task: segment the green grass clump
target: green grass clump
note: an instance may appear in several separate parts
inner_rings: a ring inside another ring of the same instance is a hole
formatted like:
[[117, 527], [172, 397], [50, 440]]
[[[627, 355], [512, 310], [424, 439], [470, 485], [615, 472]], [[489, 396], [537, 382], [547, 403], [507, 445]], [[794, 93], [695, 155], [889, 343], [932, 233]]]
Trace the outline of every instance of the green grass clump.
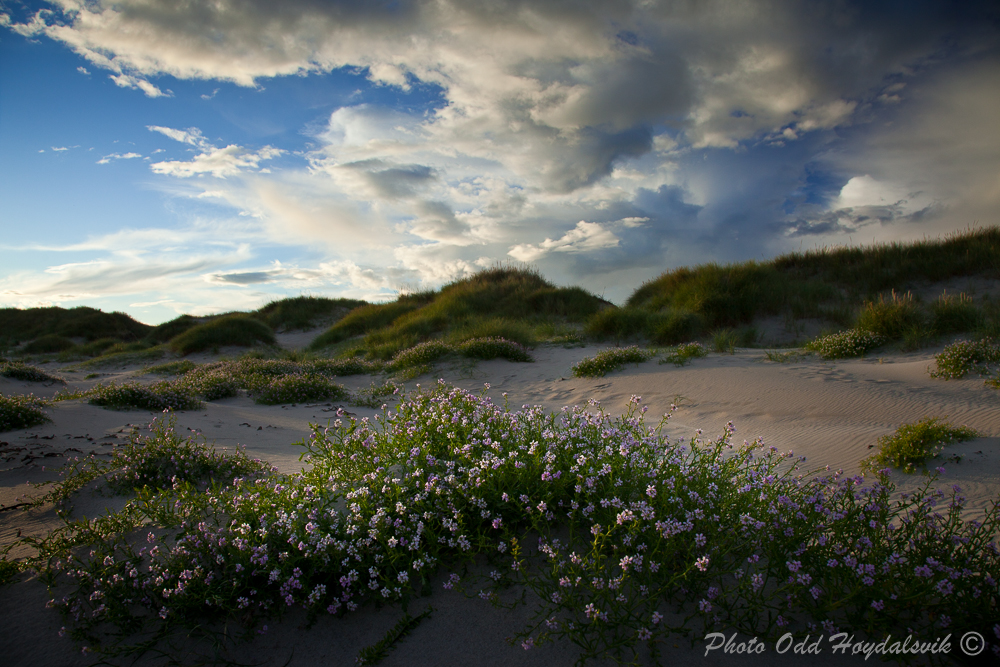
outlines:
[[380, 372], [385, 365], [379, 362], [356, 357], [339, 359], [318, 359], [309, 363], [309, 367], [315, 372], [334, 377], [342, 377], [366, 374], [374, 374]]
[[180, 354], [184, 355], [226, 346], [241, 346], [248, 347], [259, 344], [273, 346], [277, 344], [273, 331], [265, 324], [247, 315], [237, 314], [223, 316], [198, 325], [173, 338], [169, 343], [170, 347]]
[[179, 410], [192, 410], [202, 407], [202, 403], [183, 385], [168, 381], [162, 381], [148, 385], [135, 382], [100, 384], [85, 393], [89, 403], [114, 410], [140, 409], [154, 411], [160, 411], [168, 409]]
[[396, 302], [384, 304], [372, 304], [356, 307], [326, 331], [311, 342], [309, 349], [318, 350], [341, 342], [350, 338], [368, 333], [388, 326], [399, 317], [416, 309], [421, 305], [420, 299], [412, 298], [402, 298]]
[[145, 368], [144, 373], [160, 375], [183, 375], [196, 368], [198, 365], [188, 359], [169, 362]]
[[834, 359], [858, 357], [884, 344], [886, 340], [881, 336], [870, 332], [853, 329], [820, 337], [806, 345], [806, 349], [818, 353], [823, 359]]
[[937, 418], [927, 417], [915, 423], [902, 425], [891, 435], [882, 436], [878, 441], [878, 451], [861, 462], [862, 469], [873, 472], [886, 467], [900, 468], [907, 473], [912, 473], [918, 467], [926, 467], [926, 459], [938, 456], [945, 446], [953, 443], [967, 441], [980, 436], [976, 431], [964, 426], [956, 427]]
[[935, 356], [935, 368], [929, 372], [931, 377], [947, 379], [956, 379], [964, 377], [973, 371], [982, 374], [990, 372], [990, 364], [1000, 363], [1000, 345], [988, 337], [978, 341], [958, 341], [945, 347], [943, 351]]
[[266, 405], [272, 405], [344, 399], [348, 396], [347, 390], [341, 385], [334, 383], [327, 377], [317, 374], [293, 374], [275, 378], [255, 389], [253, 393], [255, 402]]
[[21, 362], [0, 361], [0, 376], [16, 380], [32, 382], [48, 382], [65, 384], [65, 381], [60, 378], [51, 375], [36, 367], [25, 364]]
[[394, 370], [403, 370], [408, 368], [424, 366], [432, 363], [456, 351], [454, 347], [438, 340], [433, 340], [421, 343], [397, 353], [390, 362], [389, 367]]
[[698, 342], [679, 345], [665, 354], [664, 358], [660, 362], [661, 364], [668, 363], [672, 363], [677, 366], [682, 366], [689, 362], [691, 359], [702, 358], [708, 355], [707, 349]]
[[[235, 473], [231, 483], [221, 474], [199, 487], [180, 481], [153, 493], [151, 483], [123, 511], [88, 521], [70, 521], [48, 538], [24, 540], [38, 552], [24, 562], [52, 587], [51, 596], [71, 638], [108, 658], [150, 651], [150, 637], [182, 636], [207, 626], [242, 627], [248, 635], [289, 607], [303, 608], [311, 621], [322, 615], [350, 616], [369, 606], [411, 603], [443, 575], [445, 588], [495, 601], [513, 586], [524, 587], [534, 620], [515, 635], [524, 648], [561, 640], [581, 648], [580, 661], [611, 657], [636, 663], [658, 646], [725, 627], [773, 644], [780, 637], [847, 629], [860, 641], [979, 632], [993, 651], [1000, 566], [1000, 505], [994, 504], [971, 521], [957, 488], [941, 502], [931, 480], [911, 494], [899, 495], [888, 477], [810, 476], [797, 461], [758, 442], [735, 442], [731, 424], [715, 439], [671, 440], [658, 425], [646, 425], [638, 398], [618, 418], [592, 408], [508, 410], [486, 398], [440, 384], [434, 390], [406, 396], [375, 420], [343, 415], [302, 442], [307, 464], [298, 474]], [[180, 442], [136, 446], [130, 469], [143, 470], [141, 458], [147, 455], [163, 463]], [[55, 491], [77, 488], [87, 469], [69, 473]], [[487, 564], [482, 576], [468, 565]], [[149, 475], [160, 481], [173, 470]]]
[[930, 311], [931, 327], [936, 335], [945, 335], [973, 331], [982, 325], [984, 321], [984, 314], [972, 301], [968, 295], [962, 293], [957, 295], [943, 294], [930, 304]]
[[[56, 336], [62, 338], [82, 338], [89, 342], [108, 337], [123, 342], [135, 341], [144, 337], [152, 328], [133, 319], [123, 312], [105, 313], [97, 309], [82, 306], [69, 309], [54, 307], [22, 309], [10, 308], [0, 309], [0, 347], [15, 345], [19, 343], [33, 341], [44, 336]], [[41, 350], [37, 354], [59, 350]]]
[[519, 343], [500, 337], [485, 337], [467, 340], [456, 346], [457, 351], [466, 357], [483, 360], [488, 360], [500, 358], [515, 362], [530, 362], [534, 361], [526, 348]]
[[42, 424], [50, 420], [42, 408], [46, 402], [31, 395], [0, 395], [0, 432], [28, 428]]
[[911, 294], [898, 295], [893, 291], [888, 299], [881, 295], [877, 301], [868, 301], [859, 315], [855, 326], [857, 330], [869, 332], [888, 340], [898, 340], [903, 338], [908, 332], [920, 329], [923, 325], [923, 318]]
[[403, 386], [391, 380], [379, 384], [373, 383], [367, 388], [361, 390], [352, 395], [349, 401], [351, 405], [378, 409], [387, 402], [384, 399], [391, 396], [401, 396], [403, 391]]
[[637, 364], [649, 359], [652, 355], [649, 351], [642, 349], [636, 346], [606, 349], [592, 357], [586, 357], [571, 368], [575, 377], [600, 377], [624, 367], [631, 363]]
[[15, 578], [21, 571], [19, 564], [15, 561], [10, 561], [5, 558], [0, 558], [0, 586], [7, 584]]

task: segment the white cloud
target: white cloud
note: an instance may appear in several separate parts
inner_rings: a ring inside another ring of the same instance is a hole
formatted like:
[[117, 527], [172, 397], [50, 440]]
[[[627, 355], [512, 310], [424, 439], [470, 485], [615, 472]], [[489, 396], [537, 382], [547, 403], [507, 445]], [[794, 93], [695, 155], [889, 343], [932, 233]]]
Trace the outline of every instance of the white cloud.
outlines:
[[91, 74], [89, 70], [82, 66], [78, 67], [76, 70], [82, 74], [89, 76]]
[[103, 157], [97, 161], [97, 164], [107, 164], [113, 160], [130, 159], [134, 159], [143, 157], [142, 155], [132, 152], [121, 154], [113, 153]]
[[211, 144], [206, 139], [198, 128], [190, 128], [183, 130], [160, 126], [147, 126], [148, 130], [160, 133], [176, 141], [189, 144], [201, 148], [211, 148]]
[[509, 250], [508, 254], [519, 261], [530, 262], [538, 260], [551, 252], [580, 253], [619, 246], [619, 240], [615, 235], [598, 223], [587, 222], [580, 220], [574, 229], [570, 230], [557, 240], [547, 238], [537, 245], [525, 244], [516, 245]]
[[196, 156], [190, 161], [169, 161], [153, 163], [150, 168], [157, 173], [184, 178], [204, 174], [209, 174], [217, 178], [237, 175], [248, 169], [257, 169], [261, 161], [272, 159], [282, 154], [282, 150], [267, 146], [257, 151], [252, 151], [233, 144], [223, 148], [213, 148]]

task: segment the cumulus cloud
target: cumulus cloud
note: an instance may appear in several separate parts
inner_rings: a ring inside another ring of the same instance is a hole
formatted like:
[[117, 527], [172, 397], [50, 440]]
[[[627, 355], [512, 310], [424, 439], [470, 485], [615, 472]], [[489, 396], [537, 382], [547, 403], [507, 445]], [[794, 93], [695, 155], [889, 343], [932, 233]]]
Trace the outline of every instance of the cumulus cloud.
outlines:
[[508, 253], [512, 257], [520, 261], [529, 262], [537, 260], [551, 252], [580, 253], [600, 249], [615, 247], [619, 245], [619, 239], [599, 223], [587, 222], [580, 220], [574, 229], [570, 230], [557, 240], [547, 238], [538, 245], [524, 244], [513, 246]]
[[204, 174], [209, 174], [217, 178], [237, 175], [248, 169], [257, 169], [261, 161], [272, 159], [282, 154], [282, 150], [268, 146], [255, 152], [236, 145], [230, 145], [223, 148], [211, 148], [197, 155], [190, 161], [168, 161], [153, 163], [150, 168], [156, 173], [184, 178]]

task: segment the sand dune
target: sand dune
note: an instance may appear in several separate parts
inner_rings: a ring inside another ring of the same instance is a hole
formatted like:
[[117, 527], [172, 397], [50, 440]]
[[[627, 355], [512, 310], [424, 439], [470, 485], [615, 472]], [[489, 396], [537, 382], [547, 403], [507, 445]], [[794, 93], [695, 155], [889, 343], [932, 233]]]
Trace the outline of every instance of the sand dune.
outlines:
[[[929, 378], [927, 369], [938, 349], [859, 360], [827, 362], [811, 356], [784, 363], [767, 362], [761, 350], [739, 350], [733, 355], [711, 355], [682, 367], [646, 362], [597, 379], [573, 378], [570, 367], [599, 348], [544, 347], [535, 351], [536, 363], [516, 364], [503, 361], [443, 365], [407, 386], [445, 381], [476, 392], [489, 383], [489, 394], [500, 403], [540, 405], [552, 410], [597, 399], [605, 410], [617, 415], [632, 395], [640, 395], [654, 422], [675, 403], [680, 407], [665, 429], [674, 438], [690, 438], [699, 427], [707, 438], [720, 434], [727, 421], [734, 421], [739, 439], [763, 438], [765, 442], [807, 457], [810, 467], [828, 466], [853, 474], [879, 436], [926, 416], [942, 417], [978, 429], [985, 437], [947, 448], [946, 457], [959, 456], [959, 462], [946, 462], [941, 486], [961, 485], [969, 498], [967, 514], [974, 515], [1000, 496], [1000, 392], [986, 388], [980, 378], [945, 381]], [[418, 601], [410, 611], [417, 614], [429, 603], [437, 610], [398, 645], [383, 665], [570, 665], [577, 655], [573, 646], [547, 645], [527, 652], [503, 642], [530, 618], [530, 610], [499, 612], [479, 600], [440, 590], [427, 601]], [[148, 424], [157, 414], [142, 411], [114, 412], [76, 401], [63, 401], [48, 410], [53, 422], [39, 427], [0, 434], [0, 505], [11, 506], [22, 493], [35, 493], [25, 483], [52, 479], [64, 456], [110, 451], [127, 433], [131, 424]], [[372, 416], [376, 411], [337, 403], [263, 407], [242, 396], [210, 403], [202, 410], [177, 413], [177, 428], [202, 434], [217, 447], [245, 446], [250, 455], [266, 459], [286, 473], [298, 470], [301, 448], [292, 445], [308, 435], [311, 423], [325, 424], [339, 404], [358, 416]], [[325, 619], [309, 630], [302, 629], [304, 618], [290, 615], [249, 644], [238, 646], [228, 657], [253, 665], [352, 665], [359, 649], [378, 640], [403, 613], [396, 607], [363, 611], [345, 620]], [[44, 608], [46, 595], [38, 581], [26, 579], [0, 589], [0, 645], [6, 665], [82, 665], [92, 663], [67, 639], [58, 638], [59, 616]], [[777, 655], [772, 648], [753, 659], [715, 651], [704, 657], [704, 642], [665, 647], [664, 664], [860, 664], [858, 657]], [[0, 511], [0, 544], [9, 544], [19, 535], [40, 535], [58, 523], [51, 508]], [[62, 388], [0, 379], [0, 392], [51, 395]], [[90, 516], [122, 501], [103, 497], [83, 497], [76, 512]], [[47, 370], [64, 376], [72, 389], [90, 386], [98, 379], [87, 380], [49, 365]], [[918, 486], [924, 478], [899, 475], [894, 479], [902, 490]], [[99, 380], [125, 379], [138, 369], [122, 369], [104, 374]], [[364, 376], [343, 379], [352, 390], [367, 386], [372, 378]]]

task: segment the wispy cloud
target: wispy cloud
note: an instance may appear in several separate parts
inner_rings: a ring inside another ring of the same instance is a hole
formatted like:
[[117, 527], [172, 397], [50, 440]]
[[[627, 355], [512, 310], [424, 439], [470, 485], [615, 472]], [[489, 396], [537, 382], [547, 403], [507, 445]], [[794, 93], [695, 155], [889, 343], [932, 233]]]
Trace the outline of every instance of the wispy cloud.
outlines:
[[97, 161], [97, 164], [108, 164], [113, 160], [117, 160], [142, 158], [143, 156], [140, 154], [132, 152], [122, 154], [116, 153], [109, 154]]

